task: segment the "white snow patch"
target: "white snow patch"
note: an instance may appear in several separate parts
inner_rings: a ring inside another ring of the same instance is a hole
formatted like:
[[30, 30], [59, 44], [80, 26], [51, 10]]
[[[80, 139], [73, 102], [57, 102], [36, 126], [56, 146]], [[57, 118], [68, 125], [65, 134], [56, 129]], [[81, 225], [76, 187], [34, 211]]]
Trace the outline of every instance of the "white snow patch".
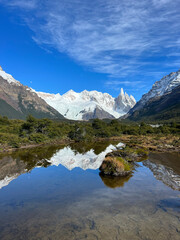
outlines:
[[13, 84], [19, 85], [20, 87], [21, 83], [13, 78], [12, 75], [9, 74], [4, 71], [3, 70], [0, 66], [0, 75], [3, 79], [8, 81], [8, 83]]
[[122, 89], [120, 94], [122, 98], [121, 105], [122, 106], [118, 108], [116, 103], [116, 99], [107, 93], [103, 93], [96, 91], [90, 91], [84, 90], [83, 92], [77, 93], [72, 90], [68, 91], [68, 92], [61, 96], [60, 94], [52, 94], [40, 92], [37, 92], [38, 96], [45, 100], [48, 104], [54, 108], [61, 114], [65, 117], [69, 119], [76, 120], [82, 120], [85, 113], [95, 112], [94, 111], [97, 107], [107, 112], [116, 118], [118, 118], [123, 115], [127, 113], [124, 109], [124, 108], [128, 106], [131, 108], [135, 105], [136, 102], [134, 98], [126, 93], [124, 95], [123, 89]]
[[141, 100], [140, 101], [141, 106], [144, 106], [146, 102], [147, 102], [152, 98], [162, 96], [167, 93], [169, 92], [176, 87], [180, 85], [180, 69], [179, 71], [170, 73], [170, 74], [164, 77], [160, 80], [154, 83], [150, 91], [142, 96]]

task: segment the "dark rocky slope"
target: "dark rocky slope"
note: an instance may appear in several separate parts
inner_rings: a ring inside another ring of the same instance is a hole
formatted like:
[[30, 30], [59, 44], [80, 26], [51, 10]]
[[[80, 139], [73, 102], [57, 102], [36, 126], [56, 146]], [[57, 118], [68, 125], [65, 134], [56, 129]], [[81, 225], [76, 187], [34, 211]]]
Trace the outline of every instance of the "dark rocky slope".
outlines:
[[93, 112], [88, 112], [82, 111], [83, 115], [83, 120], [96, 119], [96, 118], [101, 119], [114, 119], [114, 116], [109, 113], [105, 111], [101, 108], [101, 109], [98, 107], [96, 107]]
[[156, 121], [163, 120], [161, 121], [168, 120], [180, 120], [180, 86], [176, 87], [172, 91], [168, 92], [162, 96], [151, 98], [141, 109], [133, 111], [132, 112], [128, 119], [135, 121], [147, 121], [145, 120], [152, 121]]
[[10, 82], [5, 79], [1, 76], [0, 77], [0, 115], [10, 117], [8, 118], [25, 119], [28, 114], [30, 114], [37, 118], [63, 119], [64, 117], [58, 112], [53, 108], [50, 106], [42, 99], [31, 89], [26, 86], [23, 85], [17, 81], [18, 82]]

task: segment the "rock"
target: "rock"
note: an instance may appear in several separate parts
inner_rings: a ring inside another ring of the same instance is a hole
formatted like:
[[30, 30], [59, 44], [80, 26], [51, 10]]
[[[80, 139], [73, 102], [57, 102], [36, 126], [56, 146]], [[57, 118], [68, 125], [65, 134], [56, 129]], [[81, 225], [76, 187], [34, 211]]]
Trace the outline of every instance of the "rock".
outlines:
[[101, 172], [106, 175], [119, 176], [126, 176], [130, 173], [132, 169], [132, 165], [122, 158], [120, 157], [115, 157], [107, 156], [102, 163], [99, 169], [100, 169]]
[[135, 166], [135, 161], [138, 161], [147, 159], [148, 153], [148, 152], [146, 149], [142, 148], [135, 148], [125, 147], [124, 149], [120, 149], [107, 154], [99, 169], [100, 170], [102, 174], [106, 175], [117, 176], [126, 176], [130, 174], [133, 169], [134, 164]]

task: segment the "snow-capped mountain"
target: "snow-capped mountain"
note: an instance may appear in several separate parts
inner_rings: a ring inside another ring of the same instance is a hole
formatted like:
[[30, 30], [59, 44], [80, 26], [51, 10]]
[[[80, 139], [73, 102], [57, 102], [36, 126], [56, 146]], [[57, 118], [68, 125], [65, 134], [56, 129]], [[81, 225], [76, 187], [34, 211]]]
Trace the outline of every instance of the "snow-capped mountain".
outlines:
[[170, 73], [170, 74], [164, 77], [160, 80], [154, 83], [150, 91], [142, 96], [142, 98], [137, 103], [130, 111], [130, 113], [134, 112], [134, 111], [142, 109], [144, 105], [152, 99], [155, 98], [160, 97], [170, 92], [174, 89], [180, 85], [180, 69], [179, 71]]
[[62, 114], [66, 119], [79, 120], [87, 120], [95, 118], [103, 119], [108, 118], [110, 119], [117, 118], [125, 114], [134, 106], [136, 102], [133, 96], [130, 96], [121, 89], [121, 91], [118, 97], [114, 98], [107, 93], [103, 93], [96, 91], [87, 91], [85, 90], [79, 93], [77, 93], [71, 90], [66, 93], [62, 95], [58, 94], [53, 94], [38, 92], [22, 84], [18, 81], [14, 79], [11, 75], [7, 73], [0, 67], [0, 114], [5, 115], [11, 118], [25, 118], [27, 114], [31, 114], [37, 117], [43, 117], [58, 118], [62, 118]]
[[87, 91], [85, 90], [79, 93], [75, 92], [72, 89], [63, 95], [57, 94], [52, 94], [40, 92], [36, 93], [43, 99], [51, 106], [55, 109], [66, 118], [74, 120], [86, 120], [94, 118], [101, 118], [99, 119], [108, 118], [118, 118], [126, 113], [134, 106], [136, 102], [133, 96], [130, 96], [121, 89], [121, 91], [118, 97], [114, 98], [107, 93], [103, 93], [96, 91]]
[[63, 116], [59, 114], [59, 112], [54, 109], [50, 106], [41, 98], [30, 88], [26, 86], [25, 86], [18, 81], [14, 79], [11, 75], [3, 71], [2, 67], [0, 67], [0, 115], [6, 116], [10, 118], [12, 118], [25, 119], [28, 114], [32, 114], [34, 117], [41, 118], [45, 117], [50, 118], [64, 118]]
[[3, 70], [1, 66], [0, 67], [0, 77], [1, 77], [9, 83], [12, 84], [19, 86], [22, 85], [21, 83], [13, 78], [12, 75], [9, 74], [4, 71]]

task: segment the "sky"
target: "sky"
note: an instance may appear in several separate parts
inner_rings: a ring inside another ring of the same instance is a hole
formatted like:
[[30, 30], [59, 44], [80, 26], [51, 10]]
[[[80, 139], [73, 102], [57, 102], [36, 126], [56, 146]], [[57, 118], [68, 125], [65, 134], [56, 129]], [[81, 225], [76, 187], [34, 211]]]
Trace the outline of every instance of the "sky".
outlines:
[[176, 71], [180, 69], [180, 0], [80, 0], [0, 0], [0, 64], [6, 72], [12, 74], [14, 78], [38, 91], [63, 94], [71, 89], [77, 92], [88, 90], [95, 90], [108, 93], [115, 97], [119, 94], [121, 87], [129, 94], [132, 94], [137, 100], [152, 87], [152, 84], [171, 72]]

